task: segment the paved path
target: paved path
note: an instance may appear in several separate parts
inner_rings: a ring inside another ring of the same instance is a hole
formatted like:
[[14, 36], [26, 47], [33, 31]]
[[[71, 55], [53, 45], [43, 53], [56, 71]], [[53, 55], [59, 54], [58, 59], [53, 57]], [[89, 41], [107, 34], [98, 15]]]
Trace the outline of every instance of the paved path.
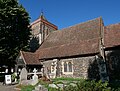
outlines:
[[17, 85], [3, 85], [1, 82], [0, 85], [0, 91], [18, 91], [16, 90], [15, 90], [15, 86]]

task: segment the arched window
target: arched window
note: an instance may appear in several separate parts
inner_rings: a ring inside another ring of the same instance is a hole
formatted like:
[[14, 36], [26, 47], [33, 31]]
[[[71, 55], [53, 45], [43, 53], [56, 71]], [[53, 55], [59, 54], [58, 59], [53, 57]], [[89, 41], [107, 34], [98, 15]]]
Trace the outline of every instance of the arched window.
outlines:
[[72, 63], [70, 62], [68, 62], [68, 72], [72, 72]]
[[67, 72], [67, 64], [68, 63], [64, 62], [64, 72]]
[[73, 66], [73, 61], [71, 60], [66, 60], [62, 62], [62, 68], [63, 66], [62, 70], [63, 74], [73, 74], [73, 69], [74, 71]]

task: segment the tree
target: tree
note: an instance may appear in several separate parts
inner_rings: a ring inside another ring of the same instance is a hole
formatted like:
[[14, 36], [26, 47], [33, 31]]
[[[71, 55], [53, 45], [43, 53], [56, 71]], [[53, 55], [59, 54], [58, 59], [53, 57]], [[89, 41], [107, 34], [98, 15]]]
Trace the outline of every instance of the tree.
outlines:
[[5, 63], [4, 62], [8, 63], [14, 61], [17, 56], [20, 50], [24, 50], [28, 47], [29, 43], [30, 36], [31, 34], [30, 32], [31, 30], [29, 26], [30, 26], [30, 22], [29, 18], [30, 19], [29, 15], [26, 11], [24, 7], [23, 9], [23, 6], [18, 4], [17, 0], [0, 0], [0, 59], [1, 63]]
[[39, 39], [38, 38], [33, 36], [30, 41], [30, 50], [31, 52], [35, 52], [39, 47]]

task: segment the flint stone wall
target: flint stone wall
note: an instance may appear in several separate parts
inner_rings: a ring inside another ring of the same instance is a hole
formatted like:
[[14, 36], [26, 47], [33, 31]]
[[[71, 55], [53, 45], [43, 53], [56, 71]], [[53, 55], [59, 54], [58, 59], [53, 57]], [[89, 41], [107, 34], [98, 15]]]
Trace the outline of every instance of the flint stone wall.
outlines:
[[[56, 74], [57, 72], [57, 77], [71, 77], [78, 78], [82, 78], [89, 79], [87, 78], [92, 79], [97, 79], [95, 78], [99, 79], [99, 71], [97, 61], [95, 60], [95, 56], [86, 56], [88, 57], [84, 57], [70, 58], [60, 59], [58, 60], [56, 70], [57, 68]], [[69, 62], [71, 59], [73, 66], [73, 73], [71, 74], [66, 74], [62, 71], [63, 69], [62, 61], [63, 62], [68, 60]], [[49, 73], [51, 72], [51, 68], [53, 60], [47, 60], [43, 62], [44, 67], [45, 65], [44, 72], [45, 73]]]
[[120, 49], [110, 49], [106, 51], [105, 52], [106, 58], [107, 68], [107, 72], [109, 76], [110, 80], [120, 80], [119, 76], [120, 78], [120, 71], [119, 73], [120, 69]]

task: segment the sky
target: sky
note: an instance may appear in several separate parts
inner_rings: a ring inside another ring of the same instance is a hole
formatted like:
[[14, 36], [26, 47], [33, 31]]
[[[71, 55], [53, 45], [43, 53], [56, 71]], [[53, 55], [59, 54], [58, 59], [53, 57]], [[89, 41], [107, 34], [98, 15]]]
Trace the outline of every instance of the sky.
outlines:
[[44, 15], [48, 21], [58, 26], [58, 29], [60, 29], [75, 25], [76, 24], [78, 24], [101, 16], [103, 19], [105, 27], [106, 26], [111, 24], [120, 23], [120, 0], [19, 0], [19, 3], [23, 5], [23, 6], [29, 14], [31, 18], [31, 22], [32, 22], [38, 18], [43, 11]]

